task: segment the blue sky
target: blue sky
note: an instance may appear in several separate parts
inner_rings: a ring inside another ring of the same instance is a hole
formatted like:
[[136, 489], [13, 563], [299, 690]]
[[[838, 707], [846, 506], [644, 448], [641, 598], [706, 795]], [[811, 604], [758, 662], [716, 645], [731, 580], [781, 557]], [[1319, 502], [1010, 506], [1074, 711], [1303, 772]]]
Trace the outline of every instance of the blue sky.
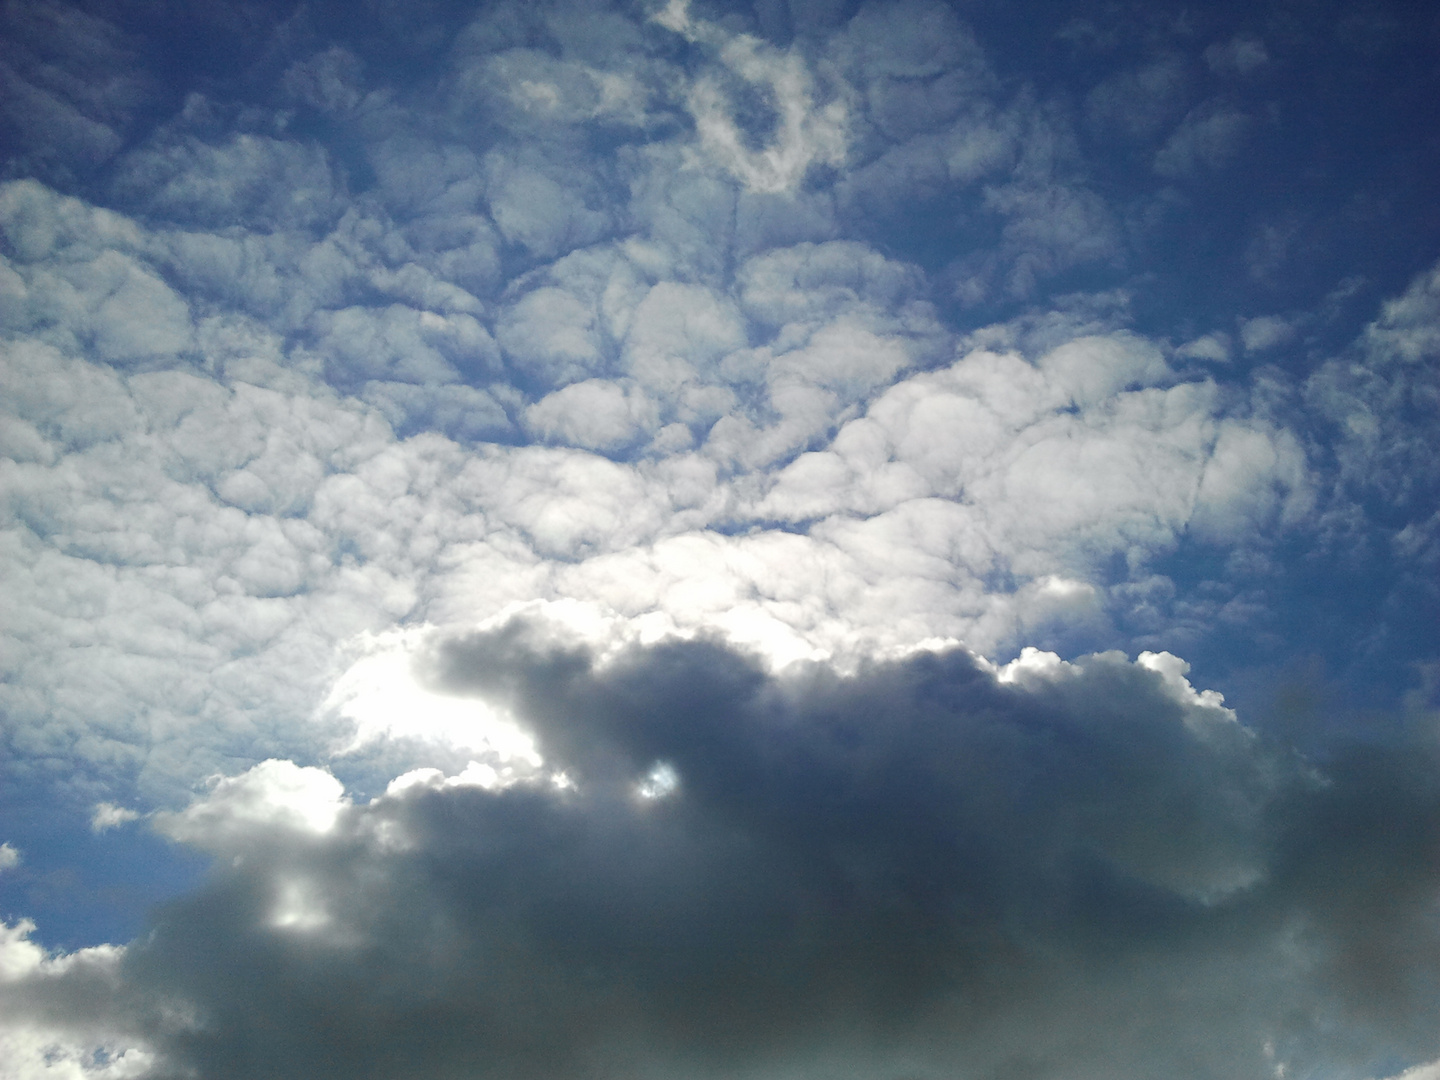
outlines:
[[1440, 368], [1440, 20], [1407, 4], [850, 3], [367, 3], [357, 5], [13, 3], [0, 12], [0, 541], [5, 615], [0, 622], [0, 1077], [417, 1077], [1026, 1077], [1439, 1077]]

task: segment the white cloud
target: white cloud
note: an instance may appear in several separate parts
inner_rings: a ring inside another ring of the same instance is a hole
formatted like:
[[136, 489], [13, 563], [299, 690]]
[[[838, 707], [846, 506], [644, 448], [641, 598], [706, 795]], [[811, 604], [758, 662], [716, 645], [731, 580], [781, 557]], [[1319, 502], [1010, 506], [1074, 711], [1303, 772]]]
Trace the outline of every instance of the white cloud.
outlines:
[[112, 803], [102, 802], [95, 805], [91, 817], [90, 827], [93, 832], [101, 833], [138, 819], [142, 817], [140, 813], [134, 810], [118, 806]]
[[732, 301], [703, 286], [661, 281], [649, 290], [629, 318], [623, 353], [627, 370], [645, 385], [660, 391], [674, 390], [698, 373], [710, 374], [707, 369], [724, 355], [747, 344], [744, 327]]
[[[1156, 552], [1173, 545], [1192, 514], [1224, 501], [1219, 476], [1192, 502], [1211, 455], [1217, 452], [1254, 463], [1251, 473], [1235, 474], [1237, 499], [1266, 498], [1269, 484], [1304, 487], [1304, 459], [1294, 441], [1219, 418], [1216, 390], [1203, 382], [1157, 387], [1173, 378], [1156, 348], [1128, 336], [1081, 339], [1051, 350], [1032, 365], [1018, 356], [976, 351], [943, 371], [917, 375], [890, 388], [859, 418], [844, 425], [829, 450], [802, 456], [780, 473], [760, 510], [778, 516], [805, 519], [841, 512], [884, 513], [912, 498], [957, 498], [971, 523], [973, 570], [984, 574], [998, 557], [1029, 573], [1053, 572], [1138, 544]], [[1253, 444], [1254, 451], [1241, 456], [1238, 447]]]
[[1260, 426], [1227, 425], [1220, 433], [1200, 481], [1192, 527], [1200, 535], [1226, 543], [1264, 529], [1273, 520], [1296, 522], [1312, 507], [1313, 491], [1308, 479], [1304, 453], [1294, 435]]
[[[106, 771], [140, 768], [154, 715], [185, 749], [146, 765], [153, 790], [184, 788], [216, 766], [226, 731], [273, 726], [297, 755], [333, 744], [338, 716], [308, 724], [333, 681], [343, 641], [407, 617], [463, 625], [525, 600], [573, 597], [655, 627], [693, 633], [711, 626], [771, 649], [777, 660], [948, 637], [992, 649], [1037, 620], [1098, 618], [1103, 592], [1077, 606], [1026, 580], [1080, 580], [1116, 553], [1136, 563], [1173, 547], [1193, 517], [1199, 534], [1224, 543], [1295, 520], [1303, 508], [1304, 459], [1279, 430], [1226, 418], [1212, 385], [1174, 382], [1159, 350], [1130, 335], [1071, 339], [1026, 359], [979, 350], [942, 369], [905, 375], [944, 342], [917, 271], [853, 243], [799, 244], [746, 262], [734, 291], [647, 276], [675, 271], [640, 244], [572, 253], [500, 318], [500, 347], [563, 388], [524, 407], [531, 430], [584, 449], [649, 445], [646, 462], [613, 462], [574, 450], [464, 446], [430, 433], [399, 441], [377, 414], [323, 386], [314, 354], [245, 319], [208, 318], [199, 327], [211, 373], [195, 368], [127, 375], [34, 343], [11, 344], [6, 399], [22, 412], [7, 497], [16, 526], [10, 591], [34, 617], [14, 625], [22, 677], [5, 691], [16, 716]], [[476, 424], [471, 439], [509, 423], [489, 390], [438, 380], [431, 390], [378, 377], [398, 365], [413, 379], [453, 380], [468, 356], [485, 360], [490, 339], [475, 316], [386, 305], [332, 309], [314, 318], [322, 348], [394, 423]], [[53, 259], [57, 242], [155, 250], [145, 232], [114, 216], [84, 220], [81, 206], [23, 186], [9, 188], [16, 246]], [[807, 524], [799, 534], [709, 532], [775, 517]], [[116, 744], [101, 754], [82, 735], [100, 717]], [[630, 373], [617, 383], [586, 372], [610, 355]], [[1001, 568], [1022, 578], [996, 593], [990, 575]]]
[[1241, 320], [1240, 340], [1247, 352], [1264, 352], [1285, 344], [1294, 337], [1295, 327], [1285, 318], [1278, 316], [1263, 316]]
[[508, 355], [529, 370], [541, 375], [552, 386], [581, 380], [586, 374], [600, 370], [603, 360], [595, 313], [576, 296], [560, 288], [542, 287], [528, 292], [504, 311], [497, 329], [498, 339]]
[[[1046, 626], [1103, 628], [1119, 593], [1179, 544], [1263, 544], [1307, 519], [1319, 489], [1299, 441], [1280, 420], [1250, 416], [1246, 393], [1171, 371], [1161, 350], [1102, 312], [989, 329], [961, 348], [925, 297], [939, 279], [842, 233], [858, 200], [1006, 173], [973, 198], [1000, 216], [1000, 253], [976, 277], [1026, 296], [1047, 274], [1115, 255], [1119, 227], [1104, 202], [1075, 178], [1062, 130], [1022, 101], [1003, 105], [974, 38], [943, 7], [867, 7], [840, 36], [781, 50], [673, 12], [665, 18], [696, 38], [699, 84], [650, 52], [621, 87], [570, 14], [553, 16], [563, 55], [507, 44], [456, 52], [442, 92], [460, 102], [508, 94], [503, 124], [576, 124], [674, 111], [694, 84], [714, 88], [720, 126], [740, 138], [727, 86], [773, 93], [777, 142], [731, 146], [749, 193], [682, 153], [690, 136], [658, 125], [596, 172], [541, 139], [475, 144], [409, 123], [403, 105], [359, 96], [360, 68], [334, 50], [290, 69], [290, 91], [319, 109], [364, 111], [374, 190], [347, 196], [326, 156], [279, 132], [217, 139], [170, 135], [136, 149], [125, 169], [159, 182], [149, 209], [181, 224], [148, 226], [22, 180], [0, 190], [8, 260], [0, 285], [6, 322], [8, 586], [26, 614], [11, 630], [17, 658], [6, 706], [56, 754], [82, 754], [117, 784], [143, 770], [147, 808], [224, 766], [234, 732], [267, 731], [267, 750], [307, 760], [354, 735], [355, 718], [317, 708], [350, 660], [345, 646], [398, 621], [468, 626], [520, 602], [573, 600], [657, 634], [721, 630], [787, 659], [902, 649], [933, 638], [1009, 650]], [[1419, 283], [1370, 330], [1376, 352], [1425, 356], [1427, 307]], [[843, 151], [852, 165], [838, 187], [796, 185], [810, 164]], [[1222, 359], [1231, 345], [1216, 333], [1176, 349], [1178, 358]], [[1256, 351], [1275, 318], [1242, 323], [1240, 344]], [[1380, 405], [1348, 414], [1358, 431], [1382, 423]], [[505, 447], [525, 434], [560, 447]], [[276, 201], [286, 184], [301, 196], [290, 210]], [[408, 739], [402, 725], [371, 742]]]
[[1231, 358], [1231, 341], [1228, 334], [1221, 332], [1203, 335], [1178, 347], [1175, 354], [1180, 359], [1197, 359], [1223, 363], [1229, 362]]
[[620, 449], [653, 432], [658, 427], [658, 411], [642, 392], [630, 391], [615, 383], [599, 380], [588, 380], [552, 393], [527, 410], [526, 421], [531, 430], [549, 440], [600, 451]]
[[1418, 275], [1401, 296], [1387, 301], [1382, 305], [1381, 316], [1366, 329], [1365, 343], [1378, 354], [1411, 363], [1418, 363], [1440, 353], [1440, 263]]
[[426, 384], [461, 382], [461, 367], [472, 376], [489, 374], [497, 364], [496, 349], [490, 335], [472, 316], [465, 314], [444, 315], [392, 304], [384, 309], [353, 307], [316, 314], [317, 350], [332, 355], [341, 368], [341, 381], [379, 379]]
[[584, 194], [590, 179], [573, 168], [561, 171], [557, 177], [528, 164], [509, 160], [492, 153], [485, 160], [490, 213], [502, 236], [511, 243], [522, 245], [538, 258], [550, 259], [599, 240], [611, 228], [607, 215], [586, 205]]
[[818, 106], [814, 99], [814, 79], [804, 56], [796, 48], [783, 52], [749, 34], [729, 35], [718, 26], [692, 19], [686, 3], [676, 0], [654, 17], [660, 24], [693, 40], [713, 44], [725, 71], [763, 94], [776, 117], [760, 148], [751, 148], [719, 73], [702, 73], [689, 89], [686, 104], [694, 120], [702, 152], [741, 182], [747, 190], [763, 193], [786, 192], [798, 187], [813, 164], [839, 166], [846, 156], [848, 109], [842, 97]]
[[21, 853], [8, 842], [0, 843], [0, 872], [11, 869], [19, 865], [21, 861]]
[[917, 268], [887, 258], [867, 246], [853, 241], [835, 241], [820, 244], [803, 243], [774, 250], [747, 261], [737, 273], [741, 302], [747, 314], [777, 328], [792, 323], [812, 323], [864, 312], [878, 319], [886, 318], [922, 292], [922, 280]]
[[1116, 258], [1121, 246], [1111, 211], [1099, 196], [1080, 187], [1056, 183], [1035, 184], [1022, 182], [988, 187], [984, 195], [985, 206], [1007, 218], [1003, 233], [1006, 244], [1003, 253], [1006, 272], [1005, 289], [1011, 297], [1022, 298], [1031, 295], [1040, 279], [1076, 265]]
[[331, 688], [320, 709], [341, 715], [353, 724], [353, 735], [335, 750], [342, 755], [355, 753], [381, 740], [413, 739], [472, 752], [484, 751], [496, 755], [501, 763], [521, 761], [538, 767], [532, 740], [516, 729], [512, 718], [477, 700], [438, 692], [426, 683], [421, 662], [429, 645], [429, 636], [422, 629], [367, 636], [353, 647], [361, 653]]
[[183, 811], [156, 815], [156, 828], [167, 835], [210, 850], [226, 850], [254, 835], [259, 830], [273, 829], [320, 837], [331, 831], [348, 803], [341, 783], [323, 769], [297, 766], [291, 761], [269, 759], [234, 777], [214, 777], [212, 790]]

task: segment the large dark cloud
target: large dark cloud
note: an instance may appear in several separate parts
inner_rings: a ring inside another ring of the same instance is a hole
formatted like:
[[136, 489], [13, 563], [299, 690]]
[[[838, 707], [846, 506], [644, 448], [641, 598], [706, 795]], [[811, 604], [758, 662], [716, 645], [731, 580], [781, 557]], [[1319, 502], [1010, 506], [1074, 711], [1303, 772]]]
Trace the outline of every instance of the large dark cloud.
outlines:
[[156, 1075], [220, 1077], [653, 1076], [1265, 1077], [1327, 1068], [1358, 1077], [1376, 1062], [1435, 1055], [1440, 802], [1433, 717], [1391, 744], [1335, 747], [1325, 760], [1305, 761], [1249, 732], [1213, 697], [1192, 692], [1173, 660], [1098, 654], [1066, 666], [1036, 654], [999, 674], [960, 650], [871, 664], [848, 676], [821, 665], [772, 676], [752, 657], [706, 640], [630, 648], [604, 661], [522, 622], [442, 644], [430, 657], [431, 677], [450, 690], [505, 703], [535, 731], [548, 767], [490, 788], [416, 774], [367, 806], [349, 806], [325, 774], [275, 762], [228, 782], [160, 827], [218, 856], [210, 884], [163, 909], [119, 967], [121, 1006], [72, 979], [100, 1015], [122, 1013], [157, 1055]]

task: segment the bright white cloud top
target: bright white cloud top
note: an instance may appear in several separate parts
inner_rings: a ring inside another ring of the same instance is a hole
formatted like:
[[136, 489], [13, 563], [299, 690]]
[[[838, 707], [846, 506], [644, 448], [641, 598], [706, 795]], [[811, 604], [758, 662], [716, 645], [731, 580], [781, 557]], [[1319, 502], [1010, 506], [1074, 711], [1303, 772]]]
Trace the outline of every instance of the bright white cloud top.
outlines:
[[[200, 8], [179, 20], [54, 2], [7, 8], [0, 222], [0, 560], [4, 599], [0, 842], [0, 1078], [421, 1077], [1427, 1077], [1440, 1053], [1440, 786], [1434, 625], [1440, 616], [1440, 227], [1422, 191], [1440, 162], [1422, 112], [1440, 31], [1400, 9], [1181, 13], [1054, 3], [1026, 16], [935, 3], [671, 3]], [[1330, 83], [1387, 117], [1364, 131]], [[1339, 170], [1332, 158], [1364, 149], [1388, 168]]]

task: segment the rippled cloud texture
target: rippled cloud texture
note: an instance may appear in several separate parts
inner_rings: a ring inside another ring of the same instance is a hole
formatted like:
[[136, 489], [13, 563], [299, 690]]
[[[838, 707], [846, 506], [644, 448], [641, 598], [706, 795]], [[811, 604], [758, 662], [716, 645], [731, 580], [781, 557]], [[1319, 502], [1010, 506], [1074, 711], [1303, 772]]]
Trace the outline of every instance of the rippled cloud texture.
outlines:
[[1402, 6], [1139, 7], [865, 2], [195, 5], [186, 10], [34, 0], [0, 12], [0, 475], [4, 650], [0, 654], [0, 1075], [6, 1079], [335, 1077], [740, 1078], [1367, 1078], [1440, 1076], [1440, 596], [1440, 155], [1430, 114], [1440, 85], [1440, 21]]

